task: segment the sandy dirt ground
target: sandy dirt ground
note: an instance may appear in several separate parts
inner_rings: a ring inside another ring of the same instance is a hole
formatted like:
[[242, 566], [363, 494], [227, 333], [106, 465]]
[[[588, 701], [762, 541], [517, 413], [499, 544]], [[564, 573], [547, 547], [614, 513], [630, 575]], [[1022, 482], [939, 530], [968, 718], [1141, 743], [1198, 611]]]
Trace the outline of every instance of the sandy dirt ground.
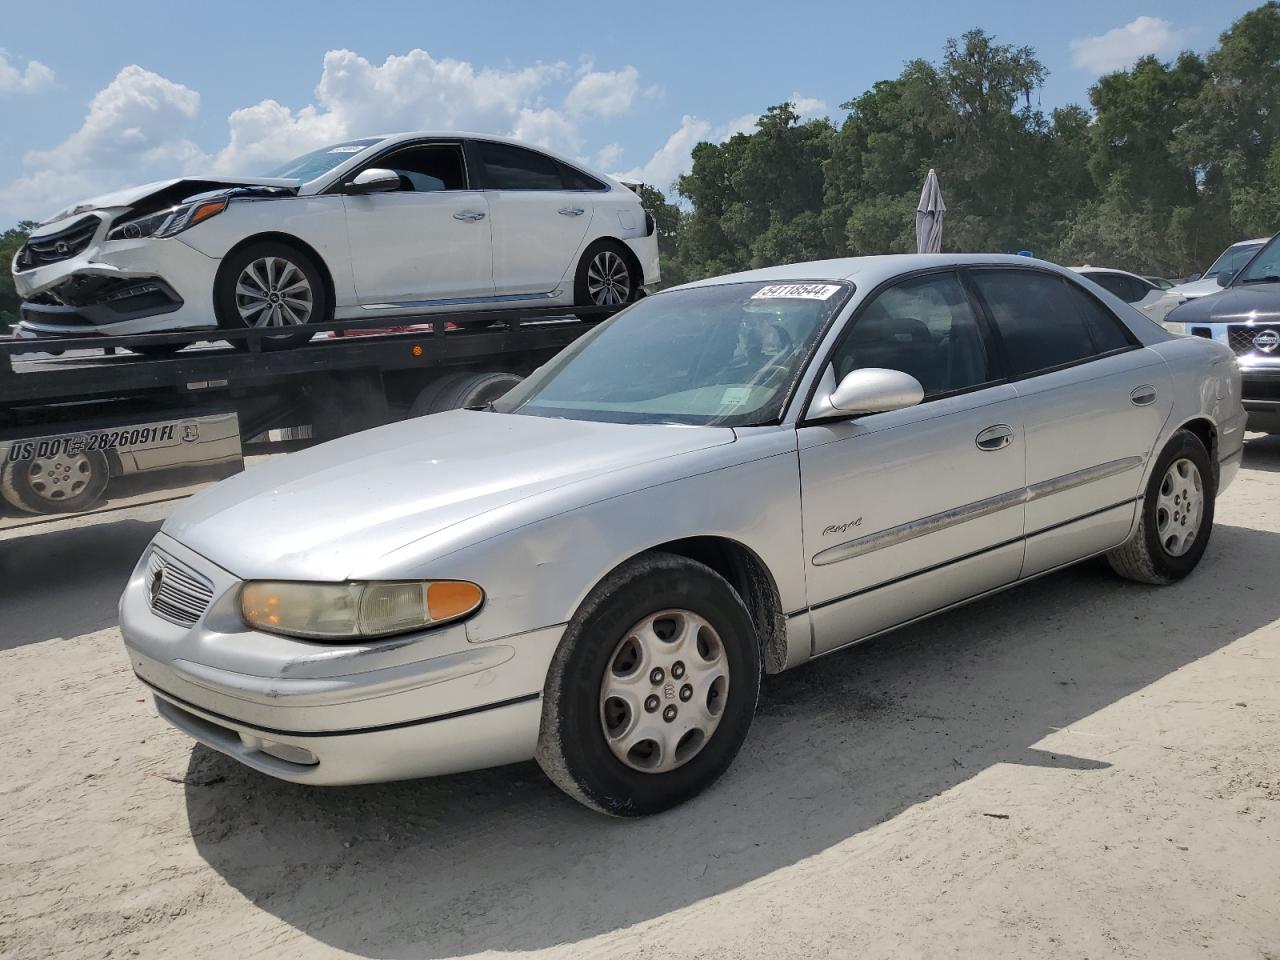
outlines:
[[1180, 586], [1153, 589], [1115, 580], [1099, 562], [1083, 565], [767, 681], [757, 722], [731, 773], [695, 803], [640, 823], [606, 820], [558, 794], [533, 763], [433, 781], [344, 789], [306, 789], [269, 780], [191, 742], [161, 722], [128, 672], [113, 617], [119, 587], [168, 507], [160, 505], [0, 540], [0, 955], [15, 958], [76, 957], [516, 957], [771, 958], [851, 957], [1280, 958], [1280, 438], [1251, 440], [1243, 472], [1219, 503], [1218, 525], [1201, 568]]

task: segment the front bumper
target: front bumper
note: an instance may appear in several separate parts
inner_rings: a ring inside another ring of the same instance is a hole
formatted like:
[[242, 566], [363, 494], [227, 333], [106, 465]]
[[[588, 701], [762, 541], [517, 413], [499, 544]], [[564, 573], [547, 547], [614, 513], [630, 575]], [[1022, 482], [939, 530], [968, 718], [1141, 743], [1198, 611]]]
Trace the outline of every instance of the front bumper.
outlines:
[[342, 784], [387, 781], [456, 772], [530, 759], [534, 754], [541, 712], [541, 689], [563, 628], [549, 627], [486, 643], [469, 643], [463, 624], [355, 645], [320, 644], [257, 632], [244, 626], [237, 611], [240, 580], [161, 533], [154, 545], [209, 581], [213, 594], [206, 611], [192, 627], [181, 626], [152, 612], [148, 590], [147, 551], [127, 586], [120, 603], [121, 629], [133, 671], [153, 692], [160, 715], [196, 739], [266, 774], [301, 783]]
[[1241, 365], [1242, 401], [1248, 416], [1248, 430], [1280, 434], [1280, 362], [1263, 365]]
[[102, 241], [100, 235], [82, 252], [70, 258], [13, 274], [15, 288], [22, 299], [20, 333], [37, 336], [121, 335], [217, 327], [213, 309], [213, 285], [219, 262], [192, 248], [180, 238]]

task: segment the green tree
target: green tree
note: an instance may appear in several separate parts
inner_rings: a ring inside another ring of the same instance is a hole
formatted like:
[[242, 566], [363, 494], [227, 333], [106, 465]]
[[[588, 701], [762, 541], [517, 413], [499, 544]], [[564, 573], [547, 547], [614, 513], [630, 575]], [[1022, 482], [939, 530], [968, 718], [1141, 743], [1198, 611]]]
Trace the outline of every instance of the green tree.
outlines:
[[0, 234], [0, 330], [8, 330], [17, 320], [20, 301], [14, 286], [10, 268], [14, 257], [36, 224], [31, 221], [22, 221]]

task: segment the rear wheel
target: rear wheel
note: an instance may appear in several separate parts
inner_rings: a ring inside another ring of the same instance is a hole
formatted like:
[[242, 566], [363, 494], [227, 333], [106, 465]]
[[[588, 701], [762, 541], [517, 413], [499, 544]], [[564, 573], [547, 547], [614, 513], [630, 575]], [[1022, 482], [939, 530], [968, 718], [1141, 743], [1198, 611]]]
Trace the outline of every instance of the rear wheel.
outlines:
[[30, 460], [6, 463], [0, 471], [0, 494], [7, 503], [24, 512], [36, 514], [83, 512], [96, 504], [107, 487], [110, 470], [106, 456], [98, 451], [83, 451], [78, 453], [61, 453], [49, 456], [35, 457]]
[[620, 306], [631, 302], [637, 298], [642, 279], [634, 268], [626, 250], [620, 243], [604, 239], [589, 247], [582, 257], [575, 278], [575, 304], [581, 306]]
[[412, 403], [408, 416], [413, 417], [449, 410], [482, 405], [498, 399], [521, 382], [522, 378], [515, 374], [504, 372], [477, 373], [473, 372], [459, 372], [451, 374], [445, 374], [422, 389]]
[[1130, 541], [1106, 555], [1112, 569], [1125, 578], [1152, 584], [1170, 584], [1185, 577], [1197, 566], [1207, 546], [1213, 523], [1216, 491], [1210, 458], [1201, 440], [1187, 430], [1176, 433], [1157, 459], [1142, 502], [1138, 526]]
[[[299, 328], [332, 320], [332, 307], [322, 276], [312, 257], [292, 245], [277, 240], [251, 244], [233, 253], [224, 260], [215, 281], [214, 304], [219, 327], [226, 330], [255, 328], [281, 331], [262, 338], [262, 350], [276, 350], [299, 346], [309, 341], [314, 334]], [[245, 339], [230, 341], [236, 349], [247, 350], [250, 346]]]
[[709, 787], [729, 766], [747, 735], [755, 710], [760, 685], [761, 663], [755, 628], [740, 597], [722, 577], [702, 564], [671, 554], [653, 553], [624, 564], [592, 592], [568, 626], [548, 673], [537, 753], [538, 763], [559, 787], [585, 805], [611, 815], [632, 817], [655, 813], [681, 803]]

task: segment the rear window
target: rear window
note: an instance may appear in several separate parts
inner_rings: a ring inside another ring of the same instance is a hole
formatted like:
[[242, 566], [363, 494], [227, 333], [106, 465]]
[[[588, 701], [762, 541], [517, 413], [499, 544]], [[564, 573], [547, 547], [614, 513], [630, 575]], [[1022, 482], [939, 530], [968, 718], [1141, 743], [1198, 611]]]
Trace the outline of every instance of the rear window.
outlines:
[[1070, 297], [1071, 291], [1066, 282], [1055, 276], [1028, 270], [975, 270], [971, 276], [988, 308], [1004, 343], [1014, 377], [1021, 377], [1084, 360], [1095, 354], [1094, 345], [1084, 318]]
[[485, 188], [499, 190], [564, 190], [564, 184], [561, 178], [561, 165], [554, 159], [527, 149], [507, 144], [485, 141], [476, 144], [484, 167]]

